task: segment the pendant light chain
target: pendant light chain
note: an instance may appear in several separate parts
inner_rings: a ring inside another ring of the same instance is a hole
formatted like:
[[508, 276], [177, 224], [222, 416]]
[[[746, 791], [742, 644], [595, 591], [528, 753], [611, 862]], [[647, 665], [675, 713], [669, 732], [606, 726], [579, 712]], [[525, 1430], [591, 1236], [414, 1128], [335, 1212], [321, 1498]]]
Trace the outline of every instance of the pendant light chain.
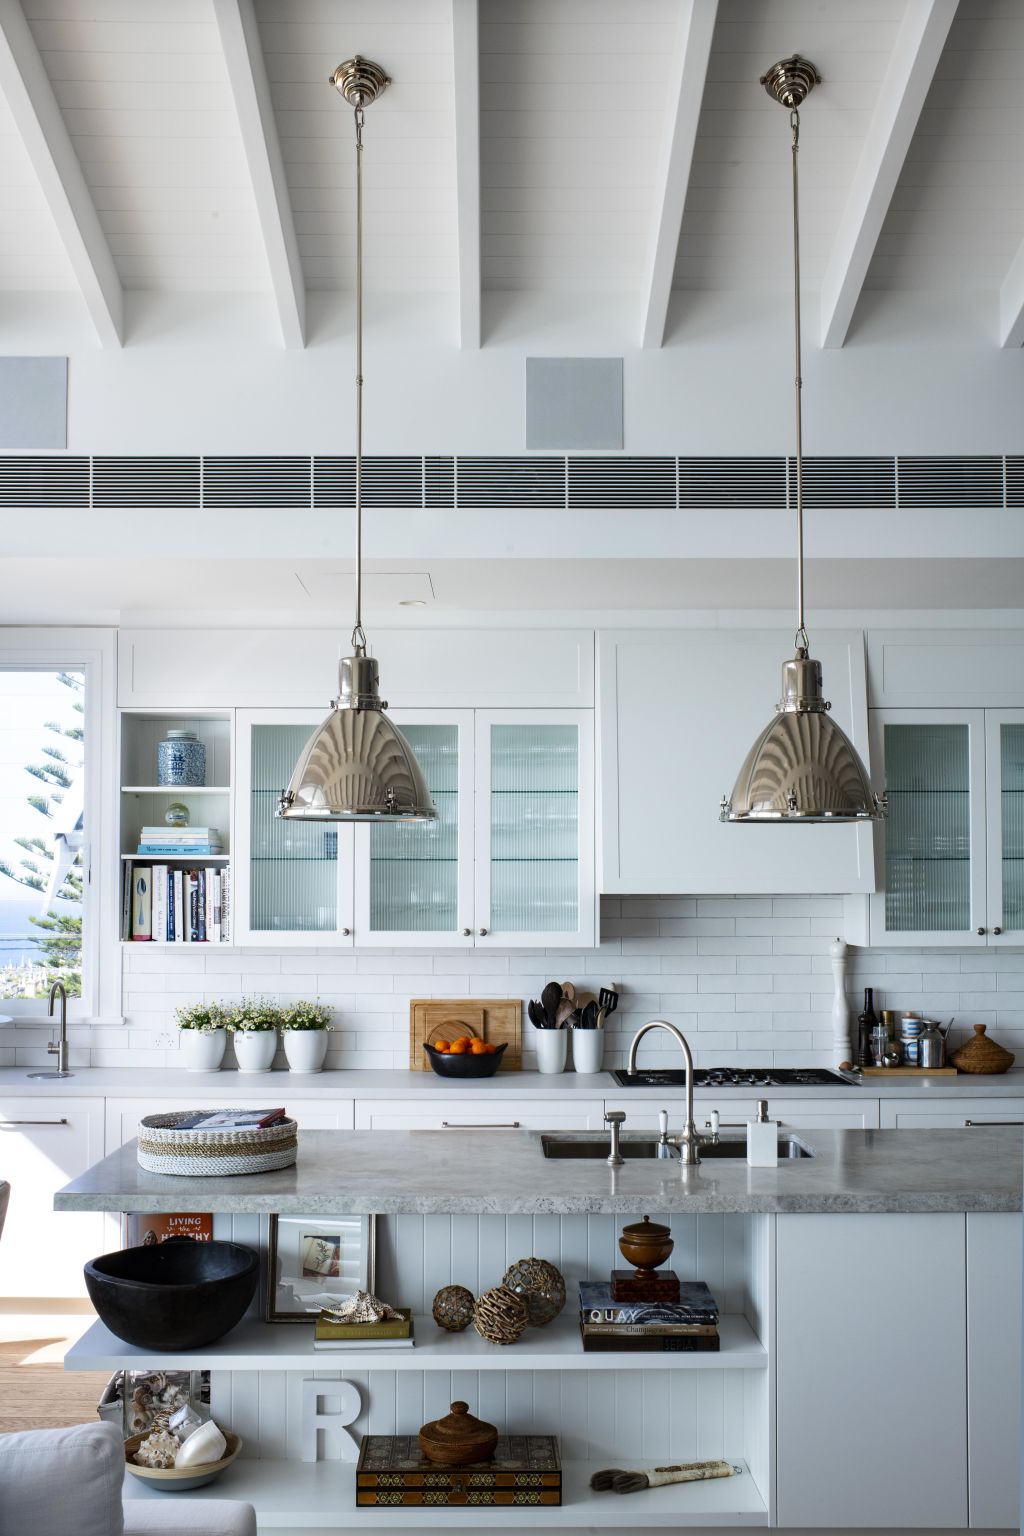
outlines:
[[802, 414], [802, 351], [798, 157], [800, 122], [799, 111], [794, 108], [790, 110], [792, 175], [794, 302], [794, 335], [796, 452], [795, 457], [797, 529], [797, 629], [795, 639], [797, 649], [807, 651], [809, 644], [805, 623], [804, 534], [803, 513]]
[[356, 320], [355, 354], [356, 364], [356, 434], [355, 459], [356, 561], [355, 622], [350, 641], [357, 656], [365, 654], [367, 641], [362, 624], [362, 473], [363, 438], [363, 138], [364, 108], [358, 104], [354, 109], [356, 181], [356, 262], [355, 266]]

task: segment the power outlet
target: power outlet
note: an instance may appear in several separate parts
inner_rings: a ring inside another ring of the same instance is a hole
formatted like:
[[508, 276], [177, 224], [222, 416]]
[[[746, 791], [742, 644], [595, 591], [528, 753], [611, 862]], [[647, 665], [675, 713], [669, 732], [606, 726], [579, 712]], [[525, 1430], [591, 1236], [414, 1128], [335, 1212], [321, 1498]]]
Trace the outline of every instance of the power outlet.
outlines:
[[154, 1038], [154, 1044], [155, 1048], [164, 1049], [172, 1049], [178, 1044], [176, 1032], [169, 1031], [157, 1034]]

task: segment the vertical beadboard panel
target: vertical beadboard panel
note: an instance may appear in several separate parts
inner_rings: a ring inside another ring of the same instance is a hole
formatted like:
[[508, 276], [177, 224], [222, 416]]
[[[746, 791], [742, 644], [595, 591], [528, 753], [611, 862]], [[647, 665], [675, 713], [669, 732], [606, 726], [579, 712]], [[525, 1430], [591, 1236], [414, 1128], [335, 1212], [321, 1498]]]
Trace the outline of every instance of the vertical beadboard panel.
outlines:
[[588, 1234], [589, 1229], [588, 1218], [584, 1216], [560, 1217], [560, 1242], [561, 1260], [560, 1267], [566, 1282], [567, 1292], [567, 1306], [575, 1306], [578, 1294], [577, 1289], [578, 1282], [587, 1278], [589, 1271]]
[[477, 1274], [475, 1294], [499, 1282], [507, 1267], [505, 1259], [506, 1247], [506, 1217], [502, 1215], [484, 1215], [479, 1218], [479, 1232], [475, 1253], [453, 1270], [453, 1278], [474, 1290], [474, 1280], [463, 1276]]
[[655, 1464], [674, 1460], [674, 1450], [671, 1441], [670, 1402], [670, 1372], [663, 1370], [653, 1370], [636, 1373], [642, 1377], [642, 1433], [643, 1455]]
[[[590, 1373], [581, 1371], [559, 1372], [558, 1405], [563, 1454], [569, 1458], [585, 1459], [590, 1453], [591, 1449], [588, 1443], [588, 1410], [590, 1387]], [[552, 1392], [552, 1404], [554, 1410], [554, 1393]]]
[[288, 1453], [288, 1404], [287, 1389], [288, 1373], [283, 1371], [266, 1371], [257, 1373], [250, 1373], [249, 1392], [258, 1398], [259, 1438], [259, 1454], [261, 1458], [285, 1458]]
[[628, 1458], [640, 1457], [646, 1454], [643, 1442], [643, 1403], [644, 1371], [630, 1370], [615, 1374], [613, 1381], [615, 1405], [614, 1420], [614, 1443], [620, 1454]]
[[428, 1215], [423, 1218], [423, 1280], [424, 1300], [431, 1299], [438, 1289], [449, 1282], [451, 1277], [451, 1217], [447, 1215]]
[[424, 1217], [416, 1214], [404, 1214], [393, 1217], [378, 1217], [377, 1223], [378, 1237], [383, 1229], [389, 1229], [390, 1239], [387, 1249], [394, 1266], [379, 1278], [380, 1294], [397, 1298], [400, 1304], [411, 1305], [415, 1311], [429, 1310], [434, 1292], [428, 1295], [424, 1277], [425, 1253]]
[[[489, 1269], [481, 1275], [480, 1266], [482, 1255], [482, 1235], [479, 1217], [471, 1215], [453, 1215], [451, 1219], [451, 1241], [449, 1263], [449, 1278], [467, 1287], [476, 1295], [483, 1289], [501, 1279], [500, 1273], [495, 1279], [491, 1279]], [[428, 1306], [432, 1298], [425, 1298]]]
[[[490, 1284], [499, 1283], [506, 1267], [517, 1259], [534, 1256], [533, 1243], [533, 1217], [528, 1215], [508, 1215], [506, 1219], [505, 1250], [505, 1263], [501, 1271]], [[535, 1255], [543, 1258], [547, 1255]]]
[[680, 1460], [693, 1459], [697, 1456], [698, 1436], [698, 1406], [696, 1385], [696, 1373], [680, 1372], [669, 1372], [670, 1422], [673, 1457]]

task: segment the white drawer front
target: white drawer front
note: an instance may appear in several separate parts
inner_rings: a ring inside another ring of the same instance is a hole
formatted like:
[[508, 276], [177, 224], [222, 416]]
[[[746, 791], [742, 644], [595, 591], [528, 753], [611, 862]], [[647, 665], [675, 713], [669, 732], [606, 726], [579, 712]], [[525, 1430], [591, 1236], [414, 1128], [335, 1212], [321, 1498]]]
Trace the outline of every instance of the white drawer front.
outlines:
[[540, 1130], [573, 1130], [602, 1128], [604, 1107], [601, 1100], [551, 1099], [522, 1100], [485, 1098], [475, 1099], [460, 1095], [456, 1098], [412, 1101], [399, 1099], [358, 1101], [356, 1105], [356, 1128], [394, 1130], [425, 1129], [449, 1129], [454, 1133], [467, 1128], [498, 1128]]
[[83, 1263], [105, 1251], [105, 1222], [100, 1213], [58, 1213], [53, 1210], [54, 1192], [103, 1157], [103, 1100], [53, 1096], [0, 1098], [0, 1176], [11, 1184], [10, 1204], [0, 1247], [0, 1295], [7, 1297], [84, 1297]]

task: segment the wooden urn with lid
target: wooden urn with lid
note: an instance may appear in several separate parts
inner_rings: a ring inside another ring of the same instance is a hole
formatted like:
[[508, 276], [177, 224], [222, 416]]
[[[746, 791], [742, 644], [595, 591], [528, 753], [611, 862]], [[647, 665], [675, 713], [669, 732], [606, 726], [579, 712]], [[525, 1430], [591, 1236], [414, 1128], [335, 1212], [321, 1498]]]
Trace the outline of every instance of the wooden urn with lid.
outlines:
[[467, 1403], [462, 1400], [451, 1403], [451, 1412], [442, 1418], [427, 1423], [419, 1430], [418, 1441], [424, 1456], [433, 1463], [445, 1466], [463, 1466], [486, 1461], [493, 1457], [499, 1433], [496, 1427], [471, 1415]]

